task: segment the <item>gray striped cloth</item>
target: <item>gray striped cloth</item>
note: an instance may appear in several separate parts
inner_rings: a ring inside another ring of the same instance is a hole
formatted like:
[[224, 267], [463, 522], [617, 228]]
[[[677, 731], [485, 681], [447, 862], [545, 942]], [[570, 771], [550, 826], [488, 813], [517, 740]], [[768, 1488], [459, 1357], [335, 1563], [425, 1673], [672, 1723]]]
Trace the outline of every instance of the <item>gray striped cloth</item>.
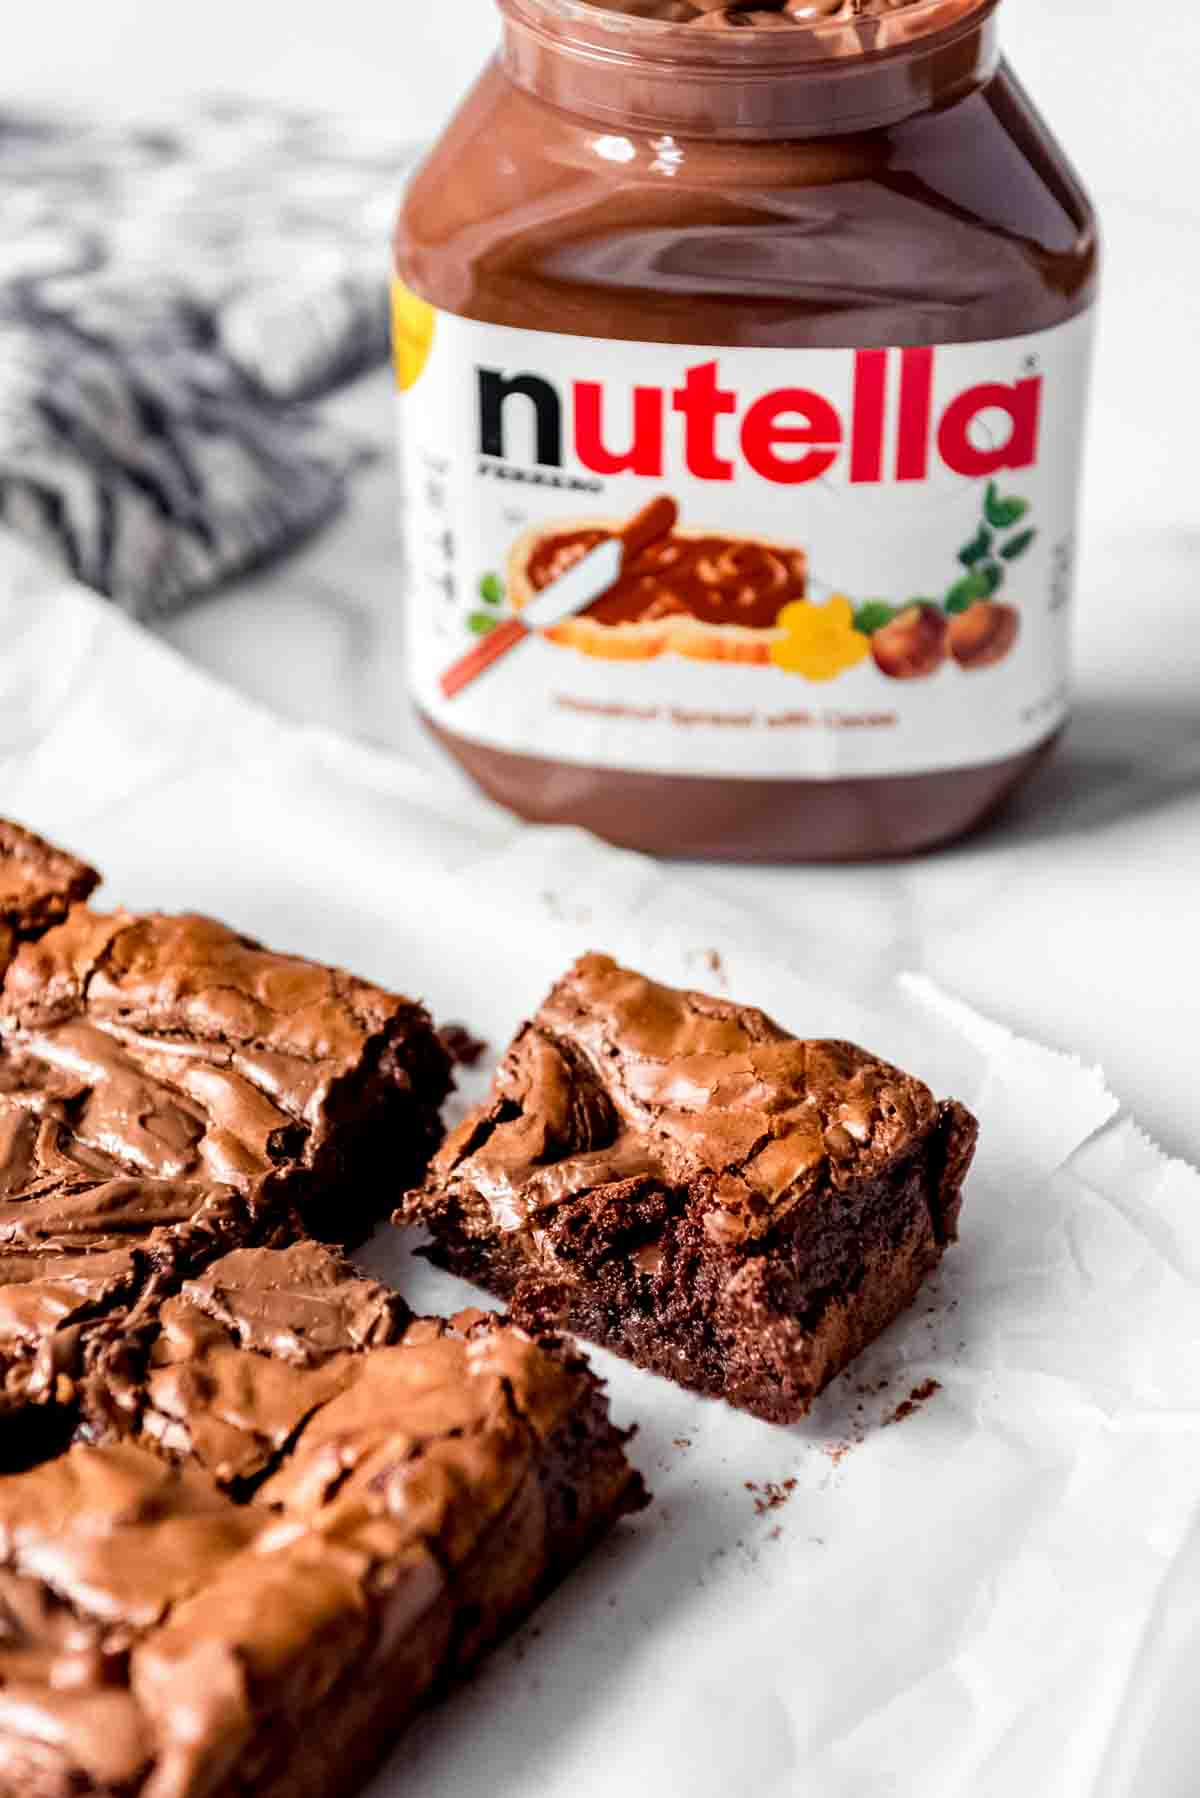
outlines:
[[391, 223], [408, 154], [392, 130], [254, 105], [226, 103], [195, 108], [163, 127], [128, 128], [0, 112], [0, 521], [58, 559], [69, 571], [137, 616], [161, 615], [296, 544], [332, 515], [364, 450], [322, 419], [319, 399], [388, 355], [387, 260]]

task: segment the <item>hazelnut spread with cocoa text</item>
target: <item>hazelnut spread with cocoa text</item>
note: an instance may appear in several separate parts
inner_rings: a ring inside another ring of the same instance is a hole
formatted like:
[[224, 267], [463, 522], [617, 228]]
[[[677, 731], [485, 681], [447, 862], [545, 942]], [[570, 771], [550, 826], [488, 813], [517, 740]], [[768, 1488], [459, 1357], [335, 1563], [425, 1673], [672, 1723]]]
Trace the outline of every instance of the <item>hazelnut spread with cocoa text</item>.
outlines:
[[911, 852], [949, 840], [988, 818], [1044, 758], [1067, 720], [1078, 495], [1098, 266], [1095, 217], [1070, 165], [999, 52], [997, 0], [501, 0], [503, 45], [408, 188], [398, 225], [393, 309], [402, 416], [411, 683], [424, 722], [489, 794], [530, 819], [580, 824], [622, 843], [659, 853], [757, 859], [850, 859]]

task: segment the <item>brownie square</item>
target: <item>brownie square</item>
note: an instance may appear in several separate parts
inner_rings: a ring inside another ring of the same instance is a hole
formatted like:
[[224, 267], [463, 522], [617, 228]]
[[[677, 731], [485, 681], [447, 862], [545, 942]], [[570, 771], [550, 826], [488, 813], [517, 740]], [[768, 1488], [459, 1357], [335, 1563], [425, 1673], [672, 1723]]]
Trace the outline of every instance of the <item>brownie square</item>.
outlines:
[[960, 1103], [939, 1103], [923, 1083], [849, 1043], [795, 1039], [755, 1008], [658, 985], [598, 954], [579, 961], [517, 1035], [496, 1076], [492, 1096], [451, 1135], [396, 1219], [429, 1229], [433, 1261], [507, 1298], [515, 1320], [534, 1330], [569, 1329], [687, 1387], [782, 1424], [801, 1418], [824, 1387], [908, 1306], [957, 1233], [962, 1185], [973, 1157], [978, 1125]]
[[0, 821], [0, 1059], [0, 1470], [27, 1465], [67, 1431], [98, 1344], [135, 1327], [208, 1260], [239, 1246], [264, 1246], [312, 1230], [348, 1241], [360, 1238], [420, 1172], [441, 1135], [440, 1106], [451, 1085], [450, 1061], [421, 1005], [336, 970], [270, 951], [207, 918], [101, 914], [83, 903], [96, 878], [91, 869], [19, 827]]
[[0, 973], [21, 941], [39, 935], [64, 918], [72, 905], [86, 900], [99, 883], [100, 875], [85, 863], [14, 822], [0, 819]]
[[21, 1416], [31, 1406], [73, 1408], [98, 1331], [132, 1328], [135, 1319], [213, 1257], [250, 1241], [267, 1240], [282, 1219], [200, 1170], [179, 1167], [180, 1150], [195, 1125], [153, 1081], [138, 1081], [121, 1057], [108, 1054], [106, 1040], [78, 1025], [47, 1039], [0, 1034], [0, 1419], [0, 1472], [37, 1456], [54, 1421]]
[[[450, 1062], [422, 1005], [334, 969], [268, 950], [216, 921], [197, 916], [105, 914], [77, 905], [63, 923], [18, 950], [0, 990], [0, 1053], [29, 1072], [24, 1086], [50, 1085], [80, 1155], [99, 1159], [108, 1171], [231, 1188], [245, 1195], [293, 1205], [311, 1231], [343, 1242], [362, 1238], [377, 1218], [378, 1195], [401, 1190], [421, 1173], [441, 1134], [440, 1107], [451, 1086]], [[13, 1077], [0, 1073], [0, 1092], [12, 1087]]]
[[218, 1256], [142, 1314], [141, 1328], [108, 1333], [91, 1359], [85, 1393], [85, 1431], [94, 1438], [125, 1438], [204, 1468], [220, 1485], [244, 1494], [263, 1478], [312, 1414], [348, 1388], [358, 1376], [357, 1356], [401, 1340], [413, 1319], [401, 1296], [365, 1277], [326, 1246], [303, 1238], [277, 1248], [243, 1247]]
[[[413, 1711], [519, 1618], [642, 1493], [594, 1379], [574, 1354], [473, 1313], [452, 1324], [411, 1319], [401, 1304], [323, 1247], [306, 1242], [282, 1251], [234, 1251], [181, 1290], [119, 1368], [128, 1439], [77, 1445], [59, 1459], [0, 1483], [0, 1793], [6, 1798], [336, 1798], [357, 1789]], [[189, 1333], [203, 1352], [194, 1364], [179, 1352]]]

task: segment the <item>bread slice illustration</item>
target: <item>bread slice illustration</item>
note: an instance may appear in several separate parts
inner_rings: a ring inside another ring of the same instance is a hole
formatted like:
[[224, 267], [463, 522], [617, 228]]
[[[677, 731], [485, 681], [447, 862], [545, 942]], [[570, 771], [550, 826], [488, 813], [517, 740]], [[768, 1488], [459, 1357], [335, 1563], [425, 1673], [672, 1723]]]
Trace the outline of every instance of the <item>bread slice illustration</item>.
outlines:
[[[578, 614], [555, 625], [545, 633], [550, 640], [593, 657], [614, 660], [647, 660], [671, 653], [694, 659], [755, 664], [770, 663], [772, 645], [781, 638], [777, 617], [786, 605], [807, 597], [808, 561], [803, 549], [766, 539], [728, 535], [719, 531], [676, 525], [670, 532], [636, 551], [626, 562], [616, 583]], [[551, 585], [601, 542], [623, 532], [622, 520], [584, 518], [543, 524], [529, 529], [513, 545], [508, 561], [507, 588], [511, 605], [518, 611]]]

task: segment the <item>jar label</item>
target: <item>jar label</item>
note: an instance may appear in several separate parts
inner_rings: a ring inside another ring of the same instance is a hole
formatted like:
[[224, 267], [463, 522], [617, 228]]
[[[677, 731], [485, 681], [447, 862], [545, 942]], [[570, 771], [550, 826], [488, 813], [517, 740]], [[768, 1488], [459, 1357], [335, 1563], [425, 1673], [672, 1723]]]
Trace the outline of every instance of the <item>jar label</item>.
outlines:
[[1010, 758], [1044, 740], [1066, 716], [1079, 480], [1091, 344], [1090, 314], [1042, 334], [935, 347], [793, 350], [610, 341], [498, 327], [437, 312], [399, 284], [393, 296], [410, 571], [410, 668], [417, 703], [444, 729], [478, 744], [563, 762], [650, 772], [796, 780], [934, 772]]

